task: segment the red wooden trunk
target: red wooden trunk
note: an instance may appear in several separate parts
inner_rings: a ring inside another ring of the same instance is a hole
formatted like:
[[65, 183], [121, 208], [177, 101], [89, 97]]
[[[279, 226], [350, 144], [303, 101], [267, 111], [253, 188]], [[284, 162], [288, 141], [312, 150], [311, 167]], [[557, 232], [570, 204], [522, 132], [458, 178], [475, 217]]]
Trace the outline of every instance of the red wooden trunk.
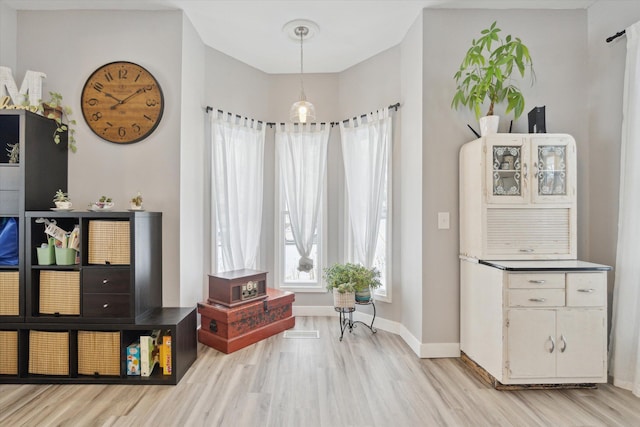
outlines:
[[198, 331], [198, 340], [202, 343], [225, 353], [231, 353], [266, 338], [293, 327], [296, 319], [292, 315], [292, 305], [295, 295], [291, 292], [267, 288], [267, 299], [250, 302], [239, 306], [229, 307], [220, 304], [198, 303], [198, 312], [201, 316], [201, 327]]

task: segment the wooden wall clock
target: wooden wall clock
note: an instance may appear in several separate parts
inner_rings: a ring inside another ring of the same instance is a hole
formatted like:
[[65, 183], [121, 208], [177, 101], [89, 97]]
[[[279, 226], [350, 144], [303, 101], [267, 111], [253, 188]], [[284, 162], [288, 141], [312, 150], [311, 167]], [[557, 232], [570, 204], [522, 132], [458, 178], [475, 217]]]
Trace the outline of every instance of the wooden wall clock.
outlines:
[[164, 106], [164, 100], [161, 88], [154, 76], [147, 70], [141, 66], [131, 62], [123, 61], [107, 63], [95, 70], [87, 80], [82, 91], [81, 100], [82, 113], [86, 122], [92, 131], [101, 138], [114, 143], [125, 144], [141, 141], [150, 135], [158, 125], [162, 117]]

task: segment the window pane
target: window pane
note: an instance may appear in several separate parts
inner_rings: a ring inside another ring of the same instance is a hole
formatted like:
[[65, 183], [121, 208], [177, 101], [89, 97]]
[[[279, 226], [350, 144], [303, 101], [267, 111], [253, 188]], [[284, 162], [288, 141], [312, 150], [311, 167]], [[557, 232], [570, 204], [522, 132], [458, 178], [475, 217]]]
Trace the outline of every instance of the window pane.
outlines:
[[284, 211], [284, 241], [283, 272], [283, 279], [285, 283], [314, 284], [318, 283], [318, 236], [318, 232], [317, 227], [314, 236], [314, 243], [309, 258], [313, 260], [313, 268], [309, 271], [299, 271], [298, 269], [300, 256], [297, 249], [294, 241], [288, 212]]

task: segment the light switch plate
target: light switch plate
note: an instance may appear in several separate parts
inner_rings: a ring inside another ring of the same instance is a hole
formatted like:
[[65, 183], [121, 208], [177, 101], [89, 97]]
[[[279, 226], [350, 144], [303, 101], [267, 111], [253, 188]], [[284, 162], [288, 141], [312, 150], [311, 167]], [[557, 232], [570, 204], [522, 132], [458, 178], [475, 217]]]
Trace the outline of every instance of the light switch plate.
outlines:
[[438, 229], [449, 229], [450, 227], [450, 216], [449, 212], [439, 212], [438, 215]]

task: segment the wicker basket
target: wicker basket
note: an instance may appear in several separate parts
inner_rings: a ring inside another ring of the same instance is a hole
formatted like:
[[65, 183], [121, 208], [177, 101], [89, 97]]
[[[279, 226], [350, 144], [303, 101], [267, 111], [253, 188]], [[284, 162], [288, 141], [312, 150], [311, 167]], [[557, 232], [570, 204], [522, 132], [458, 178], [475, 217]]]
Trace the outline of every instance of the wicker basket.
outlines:
[[80, 315], [80, 273], [77, 271], [60, 271], [42, 270], [40, 274], [40, 289], [39, 296], [40, 314]]
[[88, 240], [88, 264], [105, 264], [126, 265], [130, 265], [130, 226], [129, 221], [111, 221], [94, 220], [89, 221]]
[[339, 308], [355, 308], [355, 292], [346, 292], [342, 293], [338, 292], [338, 290], [334, 288], [333, 290], [334, 302], [334, 307]]
[[53, 332], [29, 330], [29, 374], [55, 375], [69, 375], [69, 332]]
[[6, 272], [0, 272], [0, 316], [19, 316], [19, 271], [8, 271]]
[[0, 331], [0, 375], [18, 375], [18, 331]]
[[120, 332], [78, 331], [78, 374], [83, 375], [120, 375]]

